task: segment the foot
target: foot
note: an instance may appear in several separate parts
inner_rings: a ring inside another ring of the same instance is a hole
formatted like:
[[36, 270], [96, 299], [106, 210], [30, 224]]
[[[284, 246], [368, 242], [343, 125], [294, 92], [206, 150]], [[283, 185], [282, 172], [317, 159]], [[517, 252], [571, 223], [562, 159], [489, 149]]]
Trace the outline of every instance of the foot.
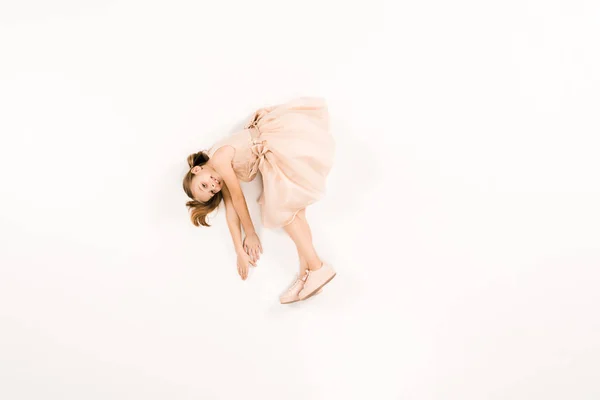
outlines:
[[[301, 277], [299, 275], [296, 280], [285, 293], [280, 296], [280, 304], [288, 304], [296, 302], [300, 300], [299, 295], [300, 291], [303, 289], [305, 281], [308, 275], [306, 274]], [[318, 294], [322, 290], [317, 290], [312, 295]], [[308, 296], [301, 300], [303, 300], [311, 296]]]
[[322, 267], [316, 270], [309, 270], [307, 276], [303, 281], [302, 287], [298, 294], [299, 300], [303, 300], [317, 293], [325, 285], [335, 277], [336, 273], [332, 267], [328, 264], [323, 264]]

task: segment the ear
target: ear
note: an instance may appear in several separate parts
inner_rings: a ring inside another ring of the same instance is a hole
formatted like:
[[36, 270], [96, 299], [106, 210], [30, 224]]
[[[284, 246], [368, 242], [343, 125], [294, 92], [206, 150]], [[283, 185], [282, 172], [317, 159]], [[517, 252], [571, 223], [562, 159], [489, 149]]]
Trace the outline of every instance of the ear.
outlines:
[[197, 174], [202, 168], [201, 166], [196, 166], [192, 168], [191, 171], [193, 174]]

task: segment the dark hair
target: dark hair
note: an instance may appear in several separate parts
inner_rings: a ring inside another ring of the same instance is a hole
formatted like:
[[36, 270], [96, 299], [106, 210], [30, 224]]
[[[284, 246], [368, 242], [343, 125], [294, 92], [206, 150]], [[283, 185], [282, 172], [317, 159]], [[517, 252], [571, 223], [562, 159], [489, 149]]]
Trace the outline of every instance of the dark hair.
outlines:
[[183, 188], [185, 192], [192, 200], [185, 203], [190, 213], [191, 222], [196, 226], [210, 226], [206, 220], [207, 215], [218, 208], [223, 196], [221, 191], [217, 192], [209, 201], [205, 203], [194, 199], [191, 190], [191, 183], [194, 175], [191, 171], [192, 168], [196, 166], [202, 166], [207, 163], [210, 159], [206, 153], [200, 151], [200, 152], [189, 155], [187, 161], [190, 169], [184, 177], [183, 180]]

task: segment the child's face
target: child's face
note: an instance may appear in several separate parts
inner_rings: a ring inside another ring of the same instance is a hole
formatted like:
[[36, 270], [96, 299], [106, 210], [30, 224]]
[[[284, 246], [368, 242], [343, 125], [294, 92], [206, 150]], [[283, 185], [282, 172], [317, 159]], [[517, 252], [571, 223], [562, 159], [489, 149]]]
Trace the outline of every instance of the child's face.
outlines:
[[191, 171], [195, 174], [191, 182], [191, 191], [194, 197], [194, 199], [203, 202], [207, 202], [217, 193], [222, 189], [222, 181], [220, 177], [213, 168], [207, 165], [202, 166], [195, 166]]

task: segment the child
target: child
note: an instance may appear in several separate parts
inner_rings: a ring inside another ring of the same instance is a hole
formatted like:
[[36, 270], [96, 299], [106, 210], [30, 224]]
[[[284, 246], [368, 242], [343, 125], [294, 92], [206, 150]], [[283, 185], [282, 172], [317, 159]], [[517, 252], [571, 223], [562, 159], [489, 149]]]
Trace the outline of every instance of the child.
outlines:
[[[319, 98], [300, 98], [285, 104], [258, 109], [243, 130], [221, 140], [208, 150], [189, 155], [188, 161], [190, 168], [183, 181], [184, 192], [193, 200], [186, 203], [193, 224], [207, 226], [206, 217], [224, 200], [228, 227], [236, 250], [238, 272], [244, 281], [247, 277], [249, 264], [256, 265], [262, 251], [261, 243], [253, 225], [239, 181], [251, 182], [260, 170], [263, 181], [263, 190], [258, 200], [261, 210], [263, 225], [268, 228], [283, 228], [295, 243], [300, 261], [300, 270], [297, 279], [280, 298], [282, 305], [305, 299], [319, 292], [322, 287], [335, 277], [336, 273], [330, 265], [321, 261], [313, 247], [311, 232], [305, 216], [305, 208], [324, 196], [326, 178], [332, 166], [335, 144], [329, 130], [329, 118], [326, 102]], [[242, 243], [240, 222], [246, 235]]]

